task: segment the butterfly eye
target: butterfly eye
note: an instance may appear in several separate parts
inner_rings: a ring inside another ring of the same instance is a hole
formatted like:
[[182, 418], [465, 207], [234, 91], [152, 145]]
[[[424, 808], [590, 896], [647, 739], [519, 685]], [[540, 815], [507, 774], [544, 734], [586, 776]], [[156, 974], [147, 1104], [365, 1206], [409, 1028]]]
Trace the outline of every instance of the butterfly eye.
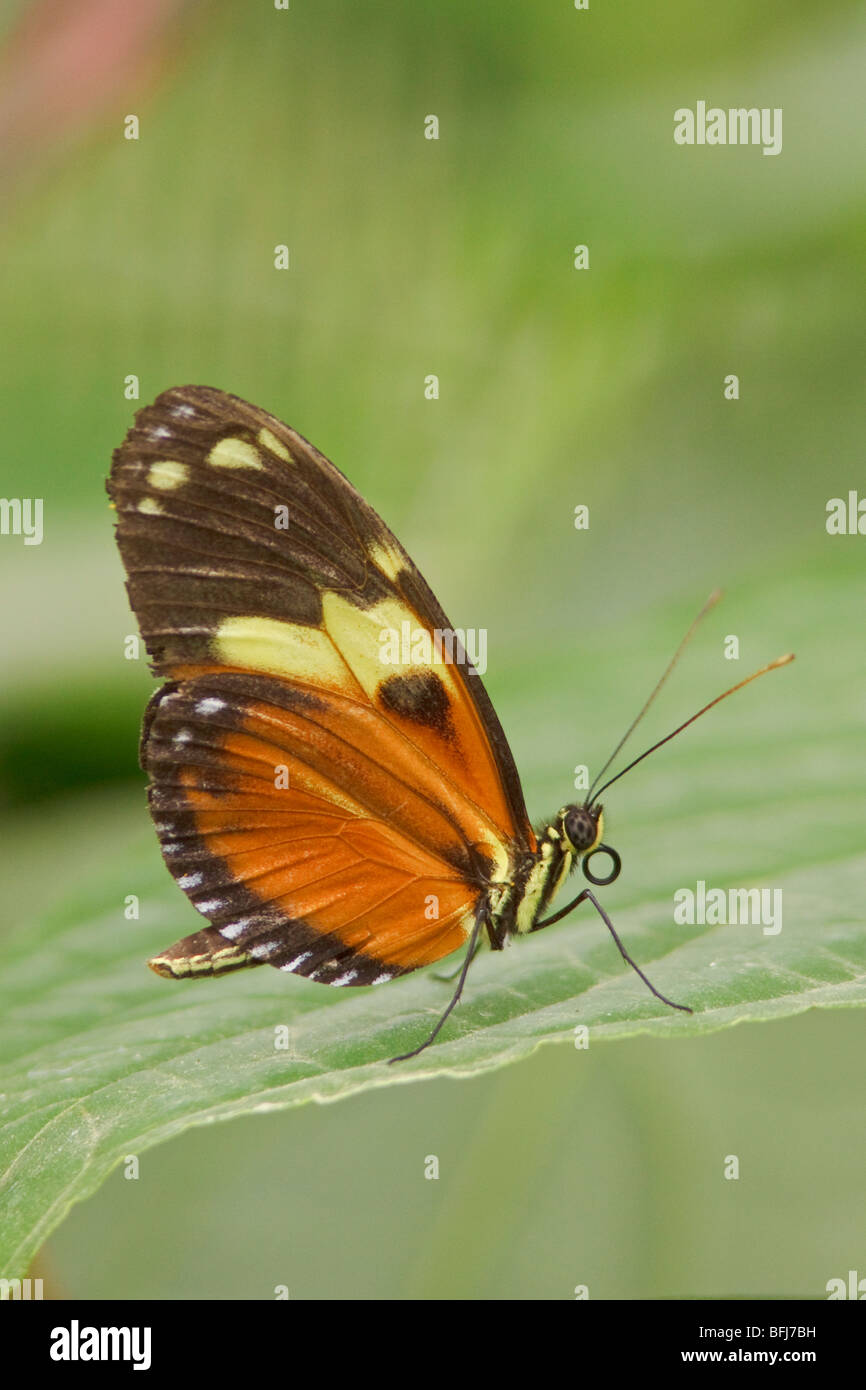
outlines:
[[[584, 858], [582, 866], [585, 877], [593, 884], [599, 886], [604, 886], [611, 883], [617, 879], [621, 871], [621, 859], [618, 853], [609, 846], [602, 844], [592, 851]], [[589, 868], [589, 862], [599, 853], [607, 855], [611, 861], [611, 869], [607, 876], [596, 876]]]
[[575, 851], [582, 852], [590, 849], [595, 843], [599, 834], [597, 817], [585, 807], [572, 807], [565, 815], [563, 826], [566, 837]]

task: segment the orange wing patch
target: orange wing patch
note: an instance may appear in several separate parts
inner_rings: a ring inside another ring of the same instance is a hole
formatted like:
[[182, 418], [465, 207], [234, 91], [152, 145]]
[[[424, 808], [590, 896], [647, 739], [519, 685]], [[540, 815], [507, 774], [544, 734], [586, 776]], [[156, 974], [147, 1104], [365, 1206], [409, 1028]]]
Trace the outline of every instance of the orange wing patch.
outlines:
[[270, 679], [223, 673], [159, 692], [148, 719], [146, 751], [153, 811], [168, 865], [195, 905], [226, 939], [258, 960], [332, 982], [367, 984], [439, 959], [465, 943], [477, 898], [489, 876], [495, 841], [476, 808], [425, 769], [412, 786], [413, 763], [403, 739], [367, 709], [337, 696], [327, 700], [287, 689]]

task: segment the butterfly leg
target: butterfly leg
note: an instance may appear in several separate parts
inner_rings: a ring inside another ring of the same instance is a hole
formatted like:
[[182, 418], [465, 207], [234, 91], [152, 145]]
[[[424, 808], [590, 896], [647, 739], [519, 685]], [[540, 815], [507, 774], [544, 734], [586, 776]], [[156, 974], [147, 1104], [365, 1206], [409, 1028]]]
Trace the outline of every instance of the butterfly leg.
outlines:
[[533, 931], [543, 928], [562, 918], [586, 900], [590, 901], [601, 917], [610, 932], [623, 959], [631, 966], [644, 982], [650, 991], [663, 1003], [684, 1012], [693, 1013], [692, 1009], [687, 1006], [678, 1004], [669, 999], [654, 987], [646, 975], [629, 955], [616, 931], [610, 918], [591, 890], [586, 888], [576, 898], [563, 909], [533, 926]]
[[[443, 983], [450, 983], [457, 978], [463, 968], [462, 962], [456, 969], [448, 974], [438, 974], [433, 972], [431, 977]], [[481, 948], [482, 943], [479, 937], [474, 947], [472, 953], [472, 960], [476, 956]], [[473, 961], [470, 959], [469, 964]]]
[[485, 923], [487, 912], [486, 898], [482, 896], [476, 909], [474, 923], [467, 951], [461, 968], [457, 987], [450, 1002], [430, 1034], [423, 1043], [411, 1051], [390, 1059], [391, 1064], [416, 1056], [428, 1047], [435, 1039], [452, 1011], [460, 999], [469, 968], [480, 944], [481, 931]]

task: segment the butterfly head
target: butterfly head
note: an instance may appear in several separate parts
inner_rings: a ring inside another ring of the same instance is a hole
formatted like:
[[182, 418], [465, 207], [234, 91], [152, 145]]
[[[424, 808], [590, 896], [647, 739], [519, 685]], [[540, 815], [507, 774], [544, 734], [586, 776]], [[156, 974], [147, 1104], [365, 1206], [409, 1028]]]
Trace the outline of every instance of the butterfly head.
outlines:
[[[573, 805], [565, 807], [560, 813], [560, 830], [576, 856], [581, 858], [584, 875], [591, 883], [603, 885], [614, 881], [619, 875], [621, 867], [620, 857], [614, 849], [602, 843], [604, 820], [602, 804]], [[589, 861], [597, 853], [603, 853], [611, 859], [611, 870], [607, 876], [598, 877], [589, 868]]]

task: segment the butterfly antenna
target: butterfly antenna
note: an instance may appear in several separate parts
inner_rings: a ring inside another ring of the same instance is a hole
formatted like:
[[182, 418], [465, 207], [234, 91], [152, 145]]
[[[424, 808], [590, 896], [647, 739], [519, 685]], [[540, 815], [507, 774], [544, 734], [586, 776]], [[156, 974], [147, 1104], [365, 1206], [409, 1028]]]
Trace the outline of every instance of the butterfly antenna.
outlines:
[[639, 712], [632, 722], [595, 778], [586, 798], [586, 805], [592, 804], [594, 789], [646, 713], [676, 664], [685, 648], [702, 620], [721, 598], [723, 594], [722, 589], [716, 589], [710, 595], [683, 638], [668, 665]]
[[666, 736], [653, 745], [602, 786], [597, 794], [599, 796], [610, 786], [652, 753], [669, 741], [721, 701], [739, 690], [759, 677], [775, 669], [788, 664], [794, 660], [794, 653], [787, 653], [759, 669], [718, 696]]

